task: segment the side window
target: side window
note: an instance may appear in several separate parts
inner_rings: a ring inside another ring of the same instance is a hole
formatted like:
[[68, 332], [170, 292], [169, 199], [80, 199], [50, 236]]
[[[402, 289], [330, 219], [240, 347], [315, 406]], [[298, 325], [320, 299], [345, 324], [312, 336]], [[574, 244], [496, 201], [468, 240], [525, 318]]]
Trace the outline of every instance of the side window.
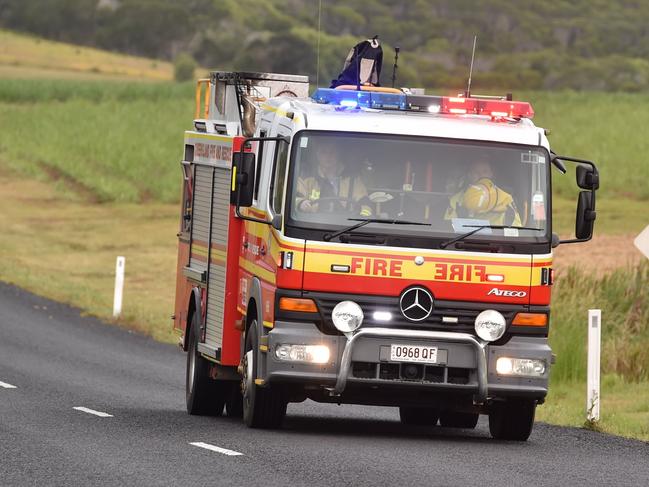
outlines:
[[[256, 173], [254, 187], [254, 200], [257, 201], [258, 199], [259, 189], [260, 183], [261, 171], [263, 164], [264, 151], [265, 141], [259, 141], [259, 148], [256, 161]], [[267, 130], [260, 130], [260, 138], [265, 138], [267, 134]]]
[[285, 181], [288, 155], [288, 144], [284, 142], [276, 142], [275, 157], [272, 180], [270, 190], [270, 202], [272, 210], [276, 214], [280, 213], [282, 209], [283, 194]]

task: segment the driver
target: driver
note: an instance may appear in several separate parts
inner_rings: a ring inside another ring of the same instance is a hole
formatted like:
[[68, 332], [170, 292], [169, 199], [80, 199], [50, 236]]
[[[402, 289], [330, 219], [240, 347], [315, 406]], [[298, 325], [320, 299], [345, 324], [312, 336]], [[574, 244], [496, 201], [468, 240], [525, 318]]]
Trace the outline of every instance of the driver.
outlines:
[[297, 184], [296, 208], [300, 211], [308, 213], [325, 212], [355, 212], [361, 216], [368, 217], [372, 215], [372, 210], [366, 187], [359, 177], [345, 174], [345, 167], [339, 159], [339, 151], [332, 141], [320, 141], [315, 151], [317, 160], [315, 175], [306, 177], [299, 177]]
[[493, 182], [494, 175], [490, 162], [485, 158], [481, 158], [472, 163], [469, 167], [465, 183], [458, 192], [450, 198], [449, 205], [444, 217], [447, 221], [456, 218], [478, 218], [486, 220], [493, 225], [504, 225], [521, 226], [521, 219], [512, 196]]

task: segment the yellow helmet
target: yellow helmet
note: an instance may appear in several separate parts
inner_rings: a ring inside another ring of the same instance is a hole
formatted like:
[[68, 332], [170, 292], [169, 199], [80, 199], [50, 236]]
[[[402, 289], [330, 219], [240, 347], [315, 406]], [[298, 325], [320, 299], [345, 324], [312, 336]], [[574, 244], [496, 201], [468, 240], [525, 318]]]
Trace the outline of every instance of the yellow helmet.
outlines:
[[463, 194], [462, 202], [462, 206], [472, 214], [484, 213], [492, 211], [496, 206], [498, 202], [498, 189], [489, 178], [481, 178], [476, 183], [470, 184]]

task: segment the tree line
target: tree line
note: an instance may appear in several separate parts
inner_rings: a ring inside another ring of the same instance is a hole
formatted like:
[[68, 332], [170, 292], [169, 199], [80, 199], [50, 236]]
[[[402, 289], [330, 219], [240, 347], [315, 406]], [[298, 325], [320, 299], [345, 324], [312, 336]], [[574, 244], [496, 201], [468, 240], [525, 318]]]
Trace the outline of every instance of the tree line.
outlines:
[[527, 0], [362, 0], [47, 0], [0, 0], [0, 25], [10, 29], [29, 32], [52, 39], [167, 60], [189, 55], [200, 65], [211, 68], [281, 72], [309, 75], [325, 86], [338, 74], [349, 49], [359, 40], [376, 35], [383, 41], [384, 53], [383, 85], [390, 83], [395, 45], [400, 47], [398, 84], [402, 86], [438, 87], [459, 89], [466, 85], [474, 35], [478, 38], [472, 85], [479, 89], [554, 89], [640, 91], [649, 88], [649, 2], [642, 0], [546, 0], [542, 2]]

